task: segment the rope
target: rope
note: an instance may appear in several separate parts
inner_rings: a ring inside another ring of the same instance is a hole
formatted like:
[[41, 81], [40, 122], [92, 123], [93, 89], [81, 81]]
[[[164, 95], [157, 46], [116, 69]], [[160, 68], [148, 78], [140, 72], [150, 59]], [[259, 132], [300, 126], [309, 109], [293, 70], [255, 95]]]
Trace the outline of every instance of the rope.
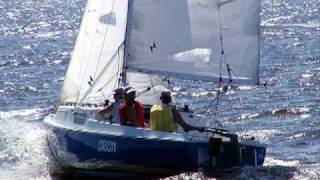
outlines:
[[[155, 87], [152, 79], [151, 74], [149, 74], [149, 80], [151, 85], [152, 91], [154, 96], [157, 97], [158, 95], [153, 87]], [[158, 104], [160, 101], [160, 99], [158, 99]]]

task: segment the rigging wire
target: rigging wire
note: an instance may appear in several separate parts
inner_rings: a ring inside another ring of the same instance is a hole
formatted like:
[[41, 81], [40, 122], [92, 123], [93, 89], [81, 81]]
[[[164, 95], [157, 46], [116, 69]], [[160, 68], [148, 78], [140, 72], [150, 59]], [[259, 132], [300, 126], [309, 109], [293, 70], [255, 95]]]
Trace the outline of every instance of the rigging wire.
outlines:
[[[102, 58], [103, 51], [105, 44], [107, 35], [109, 35], [109, 33], [108, 33], [110, 28], [110, 24], [107, 24], [107, 25], [104, 36], [102, 45], [100, 49], [100, 53], [99, 56], [98, 61], [95, 72], [94, 73], [94, 78], [95, 78], [97, 73], [100, 62]], [[115, 4], [115, 0], [113, 0], [112, 5], [110, 13], [111, 12], [112, 15], [114, 8]]]
[[79, 104], [83, 102], [92, 91], [96, 84], [103, 76], [103, 75], [108, 68], [112, 62], [113, 61], [114, 61], [117, 55], [117, 53], [119, 50], [120, 49], [124, 46], [123, 45], [122, 43], [118, 48], [116, 52], [113, 55], [108, 62], [104, 67], [98, 76], [95, 81], [93, 81], [92, 85], [85, 93], [81, 99]]
[[195, 119], [195, 124], [194, 124], [195, 126], [199, 125], [201, 126], [205, 125], [205, 122], [207, 122], [209, 115], [210, 111], [209, 110], [215, 101], [211, 101], [211, 102], [208, 106], [206, 110], [205, 110], [203, 115], [201, 116], [196, 120]]
[[[117, 53], [118, 51], [118, 57], [117, 55], [118, 59], [118, 72], [114, 75], [118, 75], [116, 76], [119, 77], [120, 68], [119, 70], [120, 66], [120, 49], [118, 49]], [[115, 89], [118, 85], [119, 82], [117, 81], [119, 80], [118, 77], [113, 86], [113, 89]], [[108, 99], [110, 99], [111, 95], [110, 93]]]
[[113, 86], [113, 90], [114, 89], [118, 86], [116, 85], [119, 85], [119, 78], [118, 78], [121, 72], [121, 66], [120, 64], [122, 56], [121, 58], [120, 55], [120, 49], [118, 49], [117, 52], [118, 52], [118, 56], [116, 57], [118, 57], [117, 66], [118, 64], [117, 69], [117, 73], [114, 74], [102, 87], [97, 90], [100, 91], [102, 95], [104, 98], [105, 99], [109, 99], [111, 98], [111, 94], [109, 92], [109, 96], [107, 97], [102, 90], [108, 85], [109, 85], [110, 81], [111, 81], [115, 78], [117, 77], [117, 79]]
[[[158, 97], [159, 96], [159, 93], [158, 95], [153, 87], [155, 87], [154, 84], [153, 80], [151, 76], [151, 74], [149, 74], [149, 82], [150, 80], [151, 87], [154, 97]], [[157, 101], [160, 102], [160, 99], [158, 98]]]
[[219, 29], [220, 42], [221, 50], [219, 60], [219, 77], [220, 75], [218, 87], [216, 95], [216, 101], [215, 106], [213, 111], [214, 113], [214, 117], [212, 123], [210, 124], [210, 128], [211, 127], [218, 122], [217, 117], [217, 113], [219, 108], [220, 100], [221, 87], [223, 83], [222, 74], [222, 62], [224, 58], [224, 50], [223, 37], [222, 33], [221, 16], [220, 5], [218, 5], [218, 11]]

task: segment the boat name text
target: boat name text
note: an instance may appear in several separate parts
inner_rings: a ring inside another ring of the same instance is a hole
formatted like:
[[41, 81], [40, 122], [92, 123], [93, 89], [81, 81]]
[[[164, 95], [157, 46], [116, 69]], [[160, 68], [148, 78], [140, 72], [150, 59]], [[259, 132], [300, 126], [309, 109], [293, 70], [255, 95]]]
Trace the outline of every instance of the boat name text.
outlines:
[[117, 143], [115, 141], [103, 140], [99, 140], [98, 143], [98, 152], [116, 152], [116, 147]]

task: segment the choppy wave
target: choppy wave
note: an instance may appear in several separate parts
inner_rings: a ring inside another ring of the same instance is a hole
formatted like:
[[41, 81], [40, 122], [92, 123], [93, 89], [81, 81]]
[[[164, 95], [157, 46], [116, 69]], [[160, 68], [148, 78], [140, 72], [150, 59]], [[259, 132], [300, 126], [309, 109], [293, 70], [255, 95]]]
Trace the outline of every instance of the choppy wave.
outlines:
[[236, 120], [243, 120], [255, 118], [259, 118], [269, 116], [273, 116], [273, 117], [277, 116], [281, 116], [298, 115], [305, 115], [313, 111], [311, 110], [313, 109], [306, 107], [282, 107], [282, 108], [266, 110], [261, 112], [255, 113], [250, 114], [250, 113], [241, 114], [239, 118]]
[[42, 120], [44, 116], [47, 112], [49, 110], [42, 108], [37, 108], [33, 109], [17, 110], [2, 112], [0, 110], [0, 121], [3, 120], [7, 121], [11, 119], [14, 119], [22, 121], [35, 121]]

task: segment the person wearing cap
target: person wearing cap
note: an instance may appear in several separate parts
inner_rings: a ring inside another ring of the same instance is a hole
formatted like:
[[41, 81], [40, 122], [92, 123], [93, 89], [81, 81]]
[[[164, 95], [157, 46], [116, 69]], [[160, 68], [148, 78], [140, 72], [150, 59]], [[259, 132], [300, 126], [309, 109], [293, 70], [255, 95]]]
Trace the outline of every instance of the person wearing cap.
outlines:
[[198, 130], [199, 132], [203, 132], [205, 128], [201, 127], [197, 127], [190, 125], [185, 122], [180, 114], [176, 109], [174, 106], [170, 105], [170, 104], [172, 100], [170, 91], [166, 89], [165, 89], [161, 91], [160, 99], [161, 103], [159, 104], [153, 105], [150, 111], [150, 128], [153, 130], [169, 132], [176, 132], [177, 128], [177, 124], [179, 124], [183, 129], [186, 132], [194, 130]]
[[130, 87], [126, 87], [124, 91], [124, 97], [125, 101], [120, 106], [120, 121], [122, 125], [125, 125], [139, 127], [145, 127], [144, 122], [144, 111], [142, 106], [139, 102], [135, 100], [136, 96], [136, 90], [132, 87], [128, 86]]
[[120, 87], [115, 89], [114, 88], [113, 94], [114, 102], [113, 102], [109, 105], [108, 105], [104, 108], [103, 109], [98, 111], [97, 113], [98, 119], [105, 119], [106, 116], [111, 114], [111, 116], [109, 118], [111, 122], [118, 123], [120, 124], [120, 118], [119, 111], [120, 105], [123, 101], [124, 89]]

